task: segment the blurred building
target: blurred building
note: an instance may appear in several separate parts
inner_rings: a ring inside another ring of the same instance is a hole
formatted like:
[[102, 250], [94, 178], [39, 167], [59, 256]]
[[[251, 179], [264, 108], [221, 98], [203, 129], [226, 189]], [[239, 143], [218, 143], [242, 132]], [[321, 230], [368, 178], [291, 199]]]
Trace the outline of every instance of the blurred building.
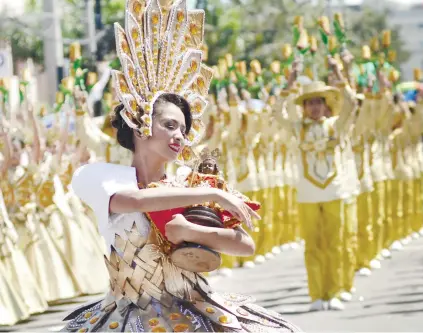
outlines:
[[17, 16], [21, 15], [24, 11], [25, 5], [25, 0], [12, 0], [14, 1], [6, 0], [0, 0], [0, 13], [7, 13], [8, 16]]
[[408, 62], [402, 66], [403, 78], [409, 80], [413, 79], [413, 68], [423, 68], [423, 3], [411, 6], [407, 9], [399, 10], [394, 9], [390, 11], [390, 23], [393, 25], [397, 25], [401, 27], [401, 34], [403, 41], [404, 39], [406, 49], [411, 53]]

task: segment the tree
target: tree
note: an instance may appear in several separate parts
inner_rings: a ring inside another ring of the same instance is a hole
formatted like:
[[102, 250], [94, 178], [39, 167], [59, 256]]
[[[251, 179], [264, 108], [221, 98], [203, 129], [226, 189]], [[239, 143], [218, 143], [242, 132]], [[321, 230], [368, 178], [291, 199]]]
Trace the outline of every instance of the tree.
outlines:
[[[255, 58], [265, 65], [276, 59], [281, 59], [281, 49], [283, 44], [292, 42], [292, 25], [294, 16], [300, 15], [304, 17], [304, 25], [310, 35], [319, 36], [317, 21], [320, 16], [325, 15], [325, 4], [322, 0], [316, 4], [309, 1], [279, 0], [267, 0], [265, 7], [262, 0], [232, 0], [223, 2], [218, 0], [208, 0], [206, 20], [207, 24], [206, 39], [209, 49], [209, 64], [215, 64], [227, 52], [231, 52], [237, 60], [245, 60], [249, 61]], [[399, 27], [389, 27], [387, 18], [388, 12], [376, 12], [368, 8], [355, 12], [353, 7], [345, 11], [345, 16], [347, 36], [351, 41], [347, 46], [357, 58], [361, 53], [361, 46], [368, 43], [372, 37], [380, 35], [383, 30], [392, 29], [392, 49], [396, 50], [398, 55], [397, 64], [407, 61], [409, 54], [405, 49], [399, 34]], [[321, 77], [327, 73], [324, 65], [327, 52], [320, 41], [319, 53], [313, 58], [308, 57], [308, 62], [316, 63]]]
[[13, 60], [25, 60], [29, 58], [33, 59], [35, 63], [43, 63], [43, 43], [42, 38], [33, 33], [23, 30], [18, 27], [10, 27], [6, 30], [7, 32], [7, 37], [9, 38], [12, 50]]
[[[245, 60], [249, 61], [256, 58], [266, 65], [276, 59], [281, 59], [281, 49], [283, 44], [292, 42], [292, 24], [294, 16], [299, 15], [304, 16], [305, 26], [310, 34], [318, 36], [317, 20], [319, 16], [324, 15], [324, 2], [320, 1], [317, 5], [310, 1], [282, 0], [265, 0], [265, 6], [263, 0], [192, 0], [191, 2], [206, 10], [206, 17], [205, 38], [209, 51], [209, 64], [213, 65], [217, 63], [219, 58], [228, 52], [232, 53], [236, 60]], [[42, 63], [42, 38], [39, 33], [41, 27], [39, 23], [22, 21], [24, 19], [0, 20], [0, 30], [12, 38], [12, 48], [15, 59], [20, 58], [32, 57], [37, 62]], [[389, 28], [387, 20], [387, 12], [375, 12], [365, 7], [361, 12], [350, 10], [345, 11], [345, 18], [348, 37], [351, 41], [348, 46], [356, 56], [360, 55], [361, 46], [383, 30]], [[117, 21], [123, 24], [124, 20], [125, 0], [101, 0], [104, 27], [106, 34], [100, 40], [98, 44], [99, 51], [104, 55], [115, 55], [115, 42], [113, 30], [113, 23]], [[63, 38], [76, 39], [85, 36], [84, 13], [85, 0], [65, 0], [64, 11], [72, 15], [64, 15], [62, 20]], [[398, 65], [407, 60], [409, 56], [399, 35], [399, 27], [392, 27], [392, 47], [398, 51]], [[41, 13], [40, 0], [28, 0], [28, 12], [35, 13]], [[315, 60], [319, 65], [323, 64], [325, 52], [321, 45], [319, 54]]]
[[292, 41], [292, 22], [295, 15], [305, 15], [307, 28], [314, 27], [318, 17], [323, 12], [320, 5], [314, 6], [308, 1], [299, 3], [293, 0], [267, 0], [265, 7], [262, 0], [234, 0], [222, 2], [218, 0], [209, 0], [206, 19], [208, 26], [206, 40], [210, 51], [209, 62], [214, 65], [220, 57], [230, 51], [237, 59], [250, 60], [257, 58], [262, 62], [268, 64], [273, 60], [281, 57], [282, 44]]
[[[11, 41], [12, 52], [14, 60], [24, 60], [31, 57], [37, 64], [43, 64], [43, 31], [42, 22], [43, 18], [42, 7], [42, 2], [39, 0], [27, 0], [25, 14], [18, 18], [11, 17], [5, 12], [0, 14], [0, 29], [2, 38], [7, 38]], [[76, 40], [85, 37], [84, 10], [85, 0], [65, 0], [62, 8], [63, 12], [61, 24], [62, 30], [62, 35], [64, 39]], [[105, 28], [107, 32], [103, 38], [99, 41], [99, 46], [106, 54], [111, 52], [114, 48], [114, 43], [113, 22], [118, 21], [123, 22], [124, 18], [125, 0], [102, 0], [103, 21], [106, 25]], [[68, 45], [65, 45], [65, 55], [68, 55]]]
[[391, 46], [393, 50], [396, 50], [397, 54], [397, 63], [400, 64], [405, 62], [409, 59], [410, 54], [404, 47], [404, 43], [401, 39], [400, 34], [400, 26], [389, 26], [388, 21], [388, 11], [380, 12], [376, 12], [369, 8], [365, 8], [359, 13], [350, 12], [348, 15], [349, 23], [348, 30], [352, 32], [351, 37], [351, 44], [350, 49], [356, 57], [359, 57], [361, 53], [361, 46], [370, 42], [372, 37], [379, 36], [382, 31], [390, 28], [392, 32], [392, 41]]

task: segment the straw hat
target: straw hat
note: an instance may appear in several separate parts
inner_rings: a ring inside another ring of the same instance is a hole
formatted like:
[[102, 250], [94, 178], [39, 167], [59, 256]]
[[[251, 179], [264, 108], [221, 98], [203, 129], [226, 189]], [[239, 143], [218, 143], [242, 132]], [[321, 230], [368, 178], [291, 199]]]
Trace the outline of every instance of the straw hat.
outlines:
[[295, 103], [298, 105], [303, 106], [305, 100], [317, 97], [325, 98], [326, 103], [333, 112], [335, 109], [340, 96], [340, 93], [338, 89], [334, 87], [328, 86], [322, 81], [315, 81], [311, 83], [303, 86], [301, 95], [296, 98]]

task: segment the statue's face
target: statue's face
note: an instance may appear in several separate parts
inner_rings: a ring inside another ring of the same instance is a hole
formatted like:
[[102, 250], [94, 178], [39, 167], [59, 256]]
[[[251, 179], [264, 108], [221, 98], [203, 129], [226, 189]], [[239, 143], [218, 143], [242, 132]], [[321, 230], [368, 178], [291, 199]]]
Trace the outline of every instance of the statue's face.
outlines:
[[206, 159], [201, 163], [200, 168], [201, 172], [205, 174], [214, 174], [215, 172], [216, 163], [214, 160], [210, 159]]

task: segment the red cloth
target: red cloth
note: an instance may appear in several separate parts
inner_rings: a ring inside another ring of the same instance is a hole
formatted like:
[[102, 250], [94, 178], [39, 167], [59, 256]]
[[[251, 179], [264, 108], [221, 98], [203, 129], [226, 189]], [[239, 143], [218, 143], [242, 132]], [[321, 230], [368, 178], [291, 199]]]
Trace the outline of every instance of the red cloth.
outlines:
[[[184, 207], [183, 207], [162, 211], [152, 212], [148, 213], [149, 217], [155, 224], [163, 236], [165, 236], [165, 225], [172, 219], [174, 215], [178, 214], [182, 214], [185, 209]], [[192, 181], [196, 183], [200, 181], [206, 181], [214, 188], [218, 188], [218, 177], [214, 175], [210, 175], [200, 174], [196, 173], [193, 177]], [[223, 211], [219, 213], [224, 225], [227, 221], [234, 220], [234, 218], [228, 211]], [[259, 210], [261, 205], [256, 202], [247, 201], [246, 203], [249, 207], [255, 211]], [[157, 182], [149, 185], [150, 187], [154, 187], [158, 186]], [[232, 225], [236, 226], [236, 223], [229, 223]]]
[[[176, 208], [168, 210], [153, 212], [148, 213], [151, 219], [155, 224], [163, 236], [165, 236], [165, 226], [168, 222], [172, 220], [174, 215], [178, 214], [182, 214], [185, 209], [184, 206], [180, 208]], [[228, 211], [224, 211], [219, 214], [221, 214], [221, 218], [224, 223], [234, 218]], [[253, 202], [245, 202], [252, 210], [256, 211], [260, 208], [260, 204]]]

